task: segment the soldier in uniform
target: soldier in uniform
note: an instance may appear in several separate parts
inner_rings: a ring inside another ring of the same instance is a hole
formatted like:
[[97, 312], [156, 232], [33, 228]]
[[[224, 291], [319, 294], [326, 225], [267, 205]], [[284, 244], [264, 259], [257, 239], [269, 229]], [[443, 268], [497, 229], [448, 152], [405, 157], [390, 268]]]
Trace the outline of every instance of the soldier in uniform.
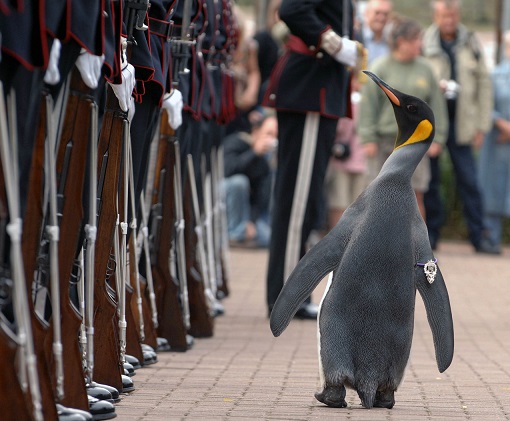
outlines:
[[[353, 6], [351, 1], [326, 0], [310, 2], [303, 0], [283, 0], [279, 11], [282, 21], [289, 27], [291, 34], [286, 46], [287, 51], [279, 60], [272, 72], [270, 83], [264, 99], [264, 105], [274, 107], [277, 111], [279, 136], [277, 173], [274, 188], [272, 216], [272, 231], [267, 279], [267, 305], [270, 313], [284, 282], [305, 252], [305, 243], [318, 216], [326, 168], [330, 157], [338, 118], [346, 115], [349, 79], [348, 66], [355, 67], [358, 58], [359, 44], [351, 40], [353, 21]], [[295, 316], [315, 320], [318, 308], [308, 299]]]

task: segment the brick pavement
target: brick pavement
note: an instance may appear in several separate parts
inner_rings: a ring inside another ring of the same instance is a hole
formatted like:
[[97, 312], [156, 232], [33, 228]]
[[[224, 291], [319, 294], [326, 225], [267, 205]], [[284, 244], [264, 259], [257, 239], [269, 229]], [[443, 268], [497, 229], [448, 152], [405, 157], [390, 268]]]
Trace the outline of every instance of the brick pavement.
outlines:
[[[216, 320], [214, 338], [197, 339], [193, 348], [186, 353], [158, 353], [158, 364], [137, 370], [134, 380], [136, 389], [115, 406], [119, 420], [250, 420], [451, 420], [510, 420], [510, 269], [510, 249], [505, 249], [502, 256], [476, 255], [467, 244], [442, 243], [436, 254], [450, 293], [455, 327], [455, 353], [452, 366], [441, 375], [436, 368], [432, 339], [421, 298], [417, 295], [415, 331], [410, 363], [404, 381], [396, 395], [396, 404], [392, 410], [362, 408], [356, 392], [347, 390], [348, 407], [344, 409], [327, 408], [312, 397], [318, 384], [318, 371], [316, 341], [316, 326], [314, 322], [294, 320], [280, 338], [273, 338], [270, 332], [264, 302], [264, 281], [267, 259], [267, 251], [232, 249], [231, 254], [231, 296], [224, 301], [226, 314]], [[314, 301], [319, 302], [325, 284], [324, 280], [314, 293]]]

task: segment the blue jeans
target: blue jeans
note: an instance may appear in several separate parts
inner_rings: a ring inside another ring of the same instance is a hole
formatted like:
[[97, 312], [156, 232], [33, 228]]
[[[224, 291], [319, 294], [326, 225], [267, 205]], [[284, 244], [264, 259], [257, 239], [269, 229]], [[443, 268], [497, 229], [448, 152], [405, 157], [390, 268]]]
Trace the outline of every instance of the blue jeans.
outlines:
[[224, 182], [228, 228], [229, 239], [235, 241], [244, 241], [245, 237], [246, 225], [250, 217], [250, 184], [248, 179], [245, 175], [237, 174], [232, 176], [225, 178]]
[[[225, 191], [227, 220], [229, 240], [241, 242], [246, 241], [246, 225], [250, 220], [251, 213], [250, 196], [250, 181], [245, 175], [237, 174], [226, 178], [223, 183], [223, 187]], [[266, 218], [262, 217], [255, 221], [256, 231], [256, 236], [254, 240], [259, 247], [268, 247], [271, 232], [269, 223]]]
[[484, 218], [484, 222], [488, 238], [491, 244], [495, 246], [500, 246], [502, 238], [503, 216], [499, 214], [486, 214]]
[[[463, 212], [467, 225], [470, 240], [475, 248], [479, 247], [484, 229], [483, 220], [483, 210], [474, 156], [470, 145], [456, 145], [454, 125], [450, 124], [451, 128], [446, 144], [455, 174], [457, 189], [463, 204]], [[426, 219], [431, 245], [434, 246], [439, 239], [440, 235], [440, 230], [445, 220], [445, 213], [440, 193], [440, 187], [441, 183], [440, 176], [439, 158], [430, 158], [431, 178], [428, 191], [425, 195], [424, 199], [426, 211]]]

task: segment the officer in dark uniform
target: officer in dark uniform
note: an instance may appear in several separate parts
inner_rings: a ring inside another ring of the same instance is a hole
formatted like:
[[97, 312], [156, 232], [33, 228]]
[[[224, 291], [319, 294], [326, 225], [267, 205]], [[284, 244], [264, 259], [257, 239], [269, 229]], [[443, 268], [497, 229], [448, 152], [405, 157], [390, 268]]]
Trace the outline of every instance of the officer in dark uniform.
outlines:
[[[272, 233], [267, 280], [267, 305], [270, 312], [286, 279], [305, 252], [305, 243], [318, 214], [325, 171], [330, 157], [338, 118], [346, 115], [349, 79], [348, 66], [355, 66], [359, 55], [360, 45], [344, 35], [352, 34], [353, 10], [352, 1], [324, 0], [311, 2], [303, 0], [283, 0], [279, 13], [281, 18], [291, 31], [286, 52], [280, 59], [273, 70], [269, 86], [264, 99], [264, 105], [277, 108], [279, 130], [278, 166], [274, 189], [272, 217]], [[316, 318], [318, 307], [307, 301], [295, 316], [302, 318]]]

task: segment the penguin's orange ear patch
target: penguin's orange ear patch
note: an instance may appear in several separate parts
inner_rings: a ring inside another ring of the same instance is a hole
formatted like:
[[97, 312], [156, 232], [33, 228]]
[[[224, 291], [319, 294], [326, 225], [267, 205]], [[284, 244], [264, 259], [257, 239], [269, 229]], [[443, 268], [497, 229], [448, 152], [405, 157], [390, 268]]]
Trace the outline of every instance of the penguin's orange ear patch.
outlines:
[[433, 128], [432, 124], [429, 120], [425, 119], [420, 122], [413, 133], [409, 138], [409, 139], [395, 149], [397, 149], [403, 146], [422, 141], [427, 139], [431, 135]]

